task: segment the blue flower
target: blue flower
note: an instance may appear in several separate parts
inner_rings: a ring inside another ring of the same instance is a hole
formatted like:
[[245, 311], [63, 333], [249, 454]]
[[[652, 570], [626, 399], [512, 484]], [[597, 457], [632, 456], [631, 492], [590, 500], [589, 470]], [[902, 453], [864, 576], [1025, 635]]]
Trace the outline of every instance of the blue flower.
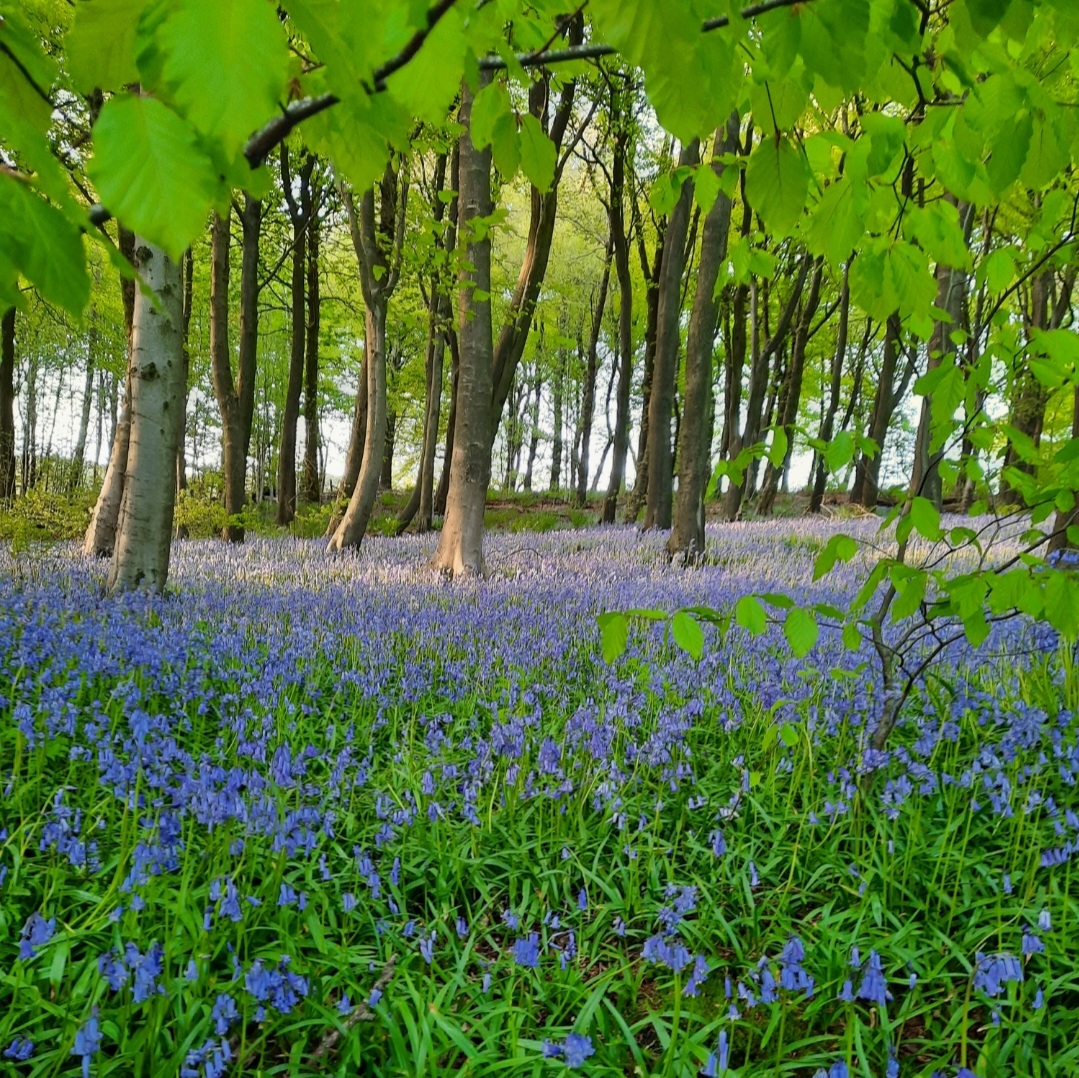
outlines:
[[20, 938], [20, 960], [28, 961], [34, 958], [38, 948], [45, 946], [54, 935], [56, 926], [55, 918], [46, 920], [39, 912], [34, 912], [29, 917], [23, 927]]
[[76, 1033], [74, 1044], [71, 1054], [81, 1057], [83, 1078], [89, 1078], [91, 1059], [100, 1050], [102, 1039], [95, 1007], [90, 1017], [82, 1027]]
[[30, 1039], [16, 1036], [3, 1052], [4, 1058], [19, 1062], [28, 1060], [33, 1055], [35, 1044]]
[[513, 956], [516, 964], [528, 968], [539, 968], [539, 935], [534, 932], [529, 934], [527, 938], [520, 938], [516, 940], [513, 949]]
[[583, 1066], [585, 1060], [596, 1053], [590, 1037], [576, 1033], [570, 1033], [565, 1040], [563, 1048], [563, 1057], [567, 1067], [574, 1069]]

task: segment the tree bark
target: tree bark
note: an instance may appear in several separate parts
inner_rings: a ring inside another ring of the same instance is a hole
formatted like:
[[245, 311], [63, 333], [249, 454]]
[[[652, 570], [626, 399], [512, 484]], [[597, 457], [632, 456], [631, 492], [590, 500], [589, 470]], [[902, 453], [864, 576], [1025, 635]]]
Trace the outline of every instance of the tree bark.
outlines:
[[387, 376], [386, 333], [387, 307], [400, 275], [408, 190], [407, 174], [392, 162], [387, 167], [380, 185], [380, 213], [376, 221], [375, 191], [368, 191], [361, 200], [358, 213], [350, 193], [342, 188], [342, 199], [347, 210], [366, 309], [366, 358], [367, 394], [366, 423], [362, 460], [356, 485], [343, 518], [327, 545], [330, 551], [359, 546], [366, 532], [376, 500], [387, 435]]
[[612, 90], [612, 124], [617, 123], [614, 145], [611, 175], [609, 213], [610, 240], [619, 292], [619, 362], [615, 425], [613, 435], [612, 469], [601, 517], [602, 524], [613, 524], [616, 518], [617, 500], [624, 484], [629, 442], [629, 416], [634, 352], [633, 343], [633, 294], [628, 237], [625, 222], [625, 168], [627, 152], [627, 133], [616, 93]]
[[[672, 458], [671, 425], [681, 340], [680, 326], [682, 281], [687, 261], [687, 237], [693, 197], [693, 182], [687, 178], [683, 183], [678, 200], [669, 218], [660, 274], [655, 360], [648, 412], [648, 484], [644, 525], [646, 529], [672, 527]], [[681, 148], [678, 167], [692, 168], [699, 163], [699, 140], [694, 140]]]
[[[836, 345], [831, 364], [828, 401], [817, 436], [821, 442], [826, 444], [832, 441], [835, 431], [835, 419], [838, 411], [849, 332], [850, 297], [849, 284], [850, 259], [844, 267], [843, 280], [841, 287]], [[823, 452], [818, 451], [815, 458], [813, 485], [808, 511], [813, 515], [821, 511], [827, 479], [827, 462]], [[867, 334], [869, 329], [869, 324], [867, 319]]]
[[282, 143], [281, 152], [282, 184], [293, 232], [291, 291], [291, 335], [290, 358], [286, 394], [283, 412], [278, 464], [276, 524], [287, 527], [296, 514], [296, 453], [297, 429], [304, 370], [306, 335], [306, 258], [308, 223], [301, 206], [309, 196], [309, 185], [316, 158], [309, 154], [305, 158], [299, 171], [300, 199], [298, 204], [293, 192], [288, 148]]
[[[926, 369], [927, 373], [937, 368], [956, 352], [956, 345], [952, 338], [953, 327], [957, 330], [969, 330], [966, 308], [967, 275], [964, 269], [937, 264], [936, 272], [938, 288], [936, 305], [950, 315], [951, 323], [936, 321], [930, 339]], [[928, 393], [921, 401], [919, 422], [916, 434], [910, 488], [911, 494], [927, 498], [940, 510], [943, 499], [942, 483], [939, 469], [940, 453], [932, 447], [932, 394]], [[968, 204], [961, 211], [965, 217], [968, 242], [974, 207]], [[946, 195], [946, 199], [956, 205], [957, 201], [954, 196]]]
[[[731, 197], [721, 191], [704, 220], [696, 287], [687, 336], [684, 403], [680, 428], [678, 486], [673, 525], [667, 548], [670, 557], [680, 556], [685, 564], [699, 564], [705, 553], [704, 496], [710, 475], [712, 395], [712, 360], [719, 313], [716, 290], [719, 272], [727, 256], [732, 205]], [[737, 112], [729, 118], [725, 129], [716, 130], [712, 168], [718, 177], [725, 166], [720, 159], [723, 154], [737, 152], [739, 145], [739, 116]]]
[[[111, 400], [114, 417], [109, 458], [102, 486], [84, 538], [84, 553], [98, 557], [111, 557], [113, 553], [124, 486], [130, 441], [131, 401], [131, 352], [136, 289], [134, 280], [121, 277], [120, 284], [128, 354], [124, 382], [123, 398], [117, 413], [116, 406], [117, 382]], [[135, 263], [135, 235], [121, 226], [118, 235], [118, 246], [122, 255], [130, 262]]]
[[778, 466], [769, 460], [758, 505], [758, 514], [771, 515], [782, 477], [788, 467], [793, 454], [796, 422], [801, 399], [806, 353], [812, 322], [819, 305], [823, 268], [823, 262], [818, 260], [811, 279], [810, 288], [792, 341], [791, 360], [786, 382], [785, 391], [779, 404], [779, 427], [784, 431], [787, 441], [787, 448], [782, 461]]
[[[476, 150], [470, 136], [472, 94], [466, 82], [463, 86], [459, 121], [463, 128], [460, 141], [460, 218], [459, 241], [466, 244], [459, 274], [458, 307], [458, 335], [460, 355], [455, 432], [445, 518], [432, 566], [451, 576], [487, 574], [483, 553], [483, 532], [486, 495], [490, 479], [493, 376], [493, 342], [490, 298], [491, 278], [491, 243], [489, 235], [476, 239], [471, 221], [491, 214], [491, 150]], [[481, 74], [480, 85], [486, 85], [488, 76]]]
[[[761, 420], [768, 379], [771, 357], [778, 352], [789, 331], [804, 288], [810, 264], [808, 256], [801, 259], [801, 264], [790, 295], [775, 330], [762, 349], [757, 347], [758, 327], [763, 319], [757, 316], [755, 298], [751, 305], [754, 310], [754, 354], [750, 374], [745, 424], [740, 436], [733, 434], [728, 459], [735, 460], [744, 447], [756, 445], [761, 431]], [[741, 483], [730, 482], [723, 501], [723, 518], [728, 521], [738, 520], [748, 483], [744, 477]]]
[[[427, 351], [425, 364], [426, 384], [425, 409], [421, 453], [416, 485], [408, 503], [398, 517], [397, 534], [401, 534], [415, 518], [417, 532], [429, 532], [433, 526], [434, 504], [434, 470], [439, 431], [446, 348], [449, 338], [449, 323], [452, 307], [447, 287], [445, 265], [438, 261], [430, 277]], [[451, 201], [448, 208], [447, 228], [444, 235], [435, 229], [435, 248], [453, 253], [456, 246], [457, 194], [459, 180], [459, 150], [457, 145], [449, 156]], [[440, 154], [436, 160], [432, 186], [433, 194], [431, 205], [432, 216], [437, 226], [447, 216], [447, 205], [441, 195], [445, 187], [447, 154]]]
[[560, 346], [555, 355], [556, 366], [552, 379], [553, 438], [552, 447], [552, 460], [549, 484], [549, 491], [553, 493], [560, 489], [563, 450], [564, 410], [564, 360]]
[[306, 347], [305, 364], [304, 397], [305, 448], [303, 462], [302, 487], [304, 501], [317, 505], [321, 500], [321, 487], [319, 461], [320, 441], [318, 389], [320, 316], [319, 233], [317, 210], [309, 193], [305, 215], [308, 220], [307, 299]]
[[613, 247], [609, 239], [607, 248], [604, 267], [592, 312], [592, 320], [586, 360], [581, 412], [581, 447], [578, 462], [576, 493], [577, 506], [584, 508], [587, 500], [590, 460], [590, 445], [595, 404], [595, 395], [598, 372], [598, 348], [609, 285]]
[[869, 509], [876, 508], [879, 496], [879, 476], [885, 441], [894, 410], [894, 380], [899, 353], [901, 328], [898, 316], [892, 315], [887, 321], [884, 339], [882, 365], [878, 380], [870, 422], [869, 435], [878, 447], [876, 454], [871, 457], [866, 453], [861, 456], [856, 472], [855, 489], [852, 493], [852, 499]]
[[154, 299], [139, 291], [135, 296], [130, 355], [131, 416], [129, 449], [115, 547], [106, 586], [109, 595], [141, 587], [158, 592], [164, 589], [168, 574], [175, 493], [175, 471], [181, 397], [186, 389], [182, 383], [182, 269], [161, 250], [136, 237], [136, 266]]
[[529, 415], [530, 427], [529, 446], [526, 467], [523, 479], [523, 490], [532, 492], [533, 483], [534, 467], [540, 439], [539, 420], [539, 411], [541, 398], [542, 382], [538, 363], [536, 363], [534, 380], [530, 397], [531, 402]]
[[0, 502], [7, 502], [14, 498], [16, 485], [15, 434], [14, 417], [14, 377], [16, 346], [16, 312], [13, 306], [5, 311], [0, 322]]

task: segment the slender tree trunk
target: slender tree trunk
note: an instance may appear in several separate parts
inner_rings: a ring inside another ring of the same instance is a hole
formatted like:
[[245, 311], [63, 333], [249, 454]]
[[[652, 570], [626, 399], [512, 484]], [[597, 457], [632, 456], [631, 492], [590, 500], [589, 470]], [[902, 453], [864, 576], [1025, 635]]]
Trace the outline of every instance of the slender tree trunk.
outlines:
[[[818, 435], [819, 440], [826, 444], [832, 441], [835, 431], [835, 420], [839, 405], [843, 370], [845, 366], [849, 329], [850, 300], [849, 279], [850, 260], [844, 267], [843, 281], [841, 287], [836, 345], [831, 366], [827, 405], [822, 420]], [[824, 453], [818, 452], [815, 458], [812, 492], [808, 512], [815, 515], [821, 511], [827, 479], [827, 463]], [[867, 319], [867, 343], [870, 325]]]
[[450, 397], [444, 453], [443, 465], [434, 499], [434, 515], [445, 517], [449, 488], [455, 438], [460, 366], [460, 353], [459, 340], [455, 330], [449, 330], [447, 336], [451, 358]]
[[90, 326], [87, 338], [87, 359], [78, 430], [72, 457], [72, 465], [68, 487], [69, 491], [74, 491], [81, 487], [84, 480], [86, 447], [88, 437], [93, 400], [96, 369], [95, 364], [98, 337], [96, 320], [97, 316], [96, 311], [90, 311]]
[[[418, 515], [416, 531], [429, 532], [433, 525], [435, 495], [434, 486], [434, 470], [439, 431], [445, 355], [452, 307], [446, 285], [445, 266], [439, 265], [431, 275], [429, 301], [425, 410], [421, 454], [416, 486], [408, 503], [398, 518], [397, 534], [401, 534]], [[459, 150], [457, 145], [449, 156], [451, 201], [449, 205], [447, 227], [444, 240], [436, 231], [435, 244], [451, 253], [456, 247], [457, 192], [459, 181]], [[440, 154], [436, 160], [433, 184], [432, 216], [436, 223], [441, 223], [447, 213], [447, 204], [441, 196], [445, 186], [447, 154]]]
[[[1050, 539], [1049, 548], [1050, 552], [1079, 548], [1079, 502], [1075, 502], [1070, 510], [1058, 509], [1054, 523], [1054, 533]], [[1071, 433], [1072, 441], [1079, 441], [1079, 385], [1073, 393], [1073, 411]], [[1071, 491], [1074, 499], [1077, 492]]]
[[[185, 252], [182, 262], [183, 291], [181, 325], [181, 354], [182, 376], [184, 389], [181, 399], [181, 409], [178, 421], [177, 453], [176, 458], [176, 477], [177, 499], [187, 488], [186, 431], [187, 417], [187, 388], [189, 384], [190, 362], [189, 338], [193, 296], [193, 254], [190, 246]], [[177, 524], [174, 531], [174, 539], [185, 539], [189, 536], [186, 525]]]
[[[763, 320], [756, 311], [756, 298], [752, 300], [754, 337], [754, 353], [750, 374], [745, 423], [741, 436], [732, 436], [729, 458], [733, 460], [741, 453], [742, 449], [756, 444], [761, 432], [761, 421], [765, 395], [767, 390], [770, 359], [777, 353], [784, 342], [793, 320], [795, 311], [801, 298], [809, 268], [809, 259], [807, 255], [802, 261], [790, 295], [775, 330], [763, 348], [757, 347], [758, 327]], [[738, 520], [743, 499], [751, 481], [748, 476], [740, 483], [730, 482], [723, 501], [723, 517], [729, 521]]]
[[[121, 277], [120, 285], [128, 353], [122, 402], [118, 402], [119, 382], [114, 383], [110, 402], [112, 413], [112, 427], [109, 458], [103, 482], [84, 540], [84, 553], [98, 557], [112, 557], [114, 550], [129, 454], [132, 391], [131, 372], [133, 362], [131, 356], [136, 289], [134, 281]], [[121, 226], [119, 230], [119, 249], [128, 262], [135, 262], [135, 235]]]
[[[629, 417], [633, 359], [633, 296], [628, 235], [625, 220], [625, 168], [627, 152], [627, 136], [624, 122], [617, 122], [611, 173], [609, 215], [610, 239], [619, 291], [619, 346], [618, 380], [611, 474], [601, 516], [602, 524], [613, 524], [616, 518], [617, 500], [624, 484], [629, 442]], [[622, 110], [616, 91], [612, 90], [612, 124], [621, 120]]]
[[211, 231], [211, 297], [210, 344], [212, 381], [222, 420], [222, 454], [225, 510], [228, 518], [222, 537], [231, 542], [243, 542], [244, 530], [240, 519], [245, 499], [246, 457], [244, 450], [239, 401], [233, 381], [229, 335], [229, 299], [231, 230], [229, 219], [214, 214]]
[[305, 445], [303, 468], [303, 497], [306, 502], [318, 505], [321, 500], [321, 488], [319, 462], [320, 441], [318, 387], [320, 315], [319, 248], [319, 229], [315, 209], [312, 204], [308, 210], [310, 224], [308, 229], [307, 312], [304, 399]]
[[758, 511], [759, 515], [768, 515], [772, 513], [781, 478], [789, 466], [793, 454], [796, 422], [801, 399], [806, 353], [812, 322], [819, 305], [823, 268], [823, 261], [818, 261], [811, 280], [809, 292], [793, 338], [790, 368], [787, 379], [786, 391], [779, 412], [779, 425], [783, 430], [787, 439], [787, 447], [782, 463], [777, 466], [770, 460], [767, 467]]
[[131, 418], [127, 466], [113, 558], [105, 587], [110, 594], [140, 588], [161, 592], [167, 583], [175, 496], [175, 472], [181, 398], [186, 389], [182, 383], [182, 269], [161, 250], [136, 237], [136, 265], [153, 298], [140, 291], [135, 298], [130, 356]]
[[14, 380], [16, 345], [16, 311], [13, 307], [5, 311], [0, 322], [0, 502], [8, 502], [15, 497], [16, 477], [14, 406], [15, 397]]
[[[952, 330], [967, 330], [966, 297], [967, 275], [963, 269], [938, 264], [936, 272], [938, 285], [937, 306], [951, 316], [951, 323], [936, 321], [930, 338], [926, 372], [930, 372], [955, 355], [956, 345], [952, 338]], [[921, 398], [919, 425], [916, 432], [910, 489], [912, 495], [925, 497], [940, 510], [943, 500], [943, 488], [939, 469], [940, 453], [933, 445], [932, 393]], [[961, 211], [967, 221], [968, 242], [974, 207], [968, 204]], [[955, 196], [946, 196], [947, 200], [956, 205]]]
[[[483, 532], [486, 495], [490, 480], [491, 444], [493, 338], [490, 300], [491, 278], [491, 242], [488, 234], [477, 240], [473, 233], [472, 220], [491, 214], [491, 150], [476, 150], [470, 136], [472, 94], [466, 82], [463, 86], [459, 121], [463, 128], [460, 143], [460, 240], [466, 244], [459, 276], [458, 305], [458, 333], [460, 357], [456, 427], [445, 519], [432, 565], [450, 576], [485, 575]], [[490, 76], [480, 74], [481, 89]]]
[[361, 362], [344, 471], [338, 490], [325, 536], [332, 537], [339, 527], [346, 508], [354, 492], [362, 465], [367, 425], [368, 401], [368, 374], [371, 344], [365, 339], [363, 356]]
[[556, 492], [560, 489], [563, 448], [564, 408], [564, 361], [561, 349], [556, 352], [556, 367], [552, 380], [553, 431], [552, 460], [549, 487], [550, 492]]
[[576, 498], [578, 506], [585, 507], [587, 500], [590, 459], [590, 445], [595, 404], [595, 394], [598, 371], [598, 348], [609, 285], [613, 245], [608, 241], [605, 263], [592, 313], [592, 321], [586, 361], [581, 413], [581, 447], [578, 464]]
[[901, 329], [898, 317], [892, 315], [887, 321], [883, 347], [882, 365], [875, 395], [869, 430], [869, 435], [879, 448], [873, 457], [863, 453], [857, 468], [855, 487], [852, 498], [867, 508], [875, 509], [879, 496], [879, 477], [886, 436], [894, 410], [892, 406], [895, 374], [899, 354]]
[[[684, 403], [680, 428], [678, 486], [673, 525], [667, 548], [670, 557], [680, 556], [685, 564], [700, 563], [705, 551], [704, 514], [704, 496], [710, 475], [710, 451], [713, 407], [712, 394], [712, 359], [719, 314], [716, 289], [720, 269], [727, 257], [732, 205], [730, 195], [720, 192], [704, 221], [696, 288], [687, 335]], [[718, 176], [724, 167], [720, 155], [737, 151], [739, 144], [739, 114], [733, 113], [725, 128], [716, 131], [712, 168]]]
[[660, 288], [660, 275], [665, 251], [667, 223], [663, 221], [658, 231], [657, 244], [652, 267], [649, 269], [645, 255], [641, 224], [639, 220], [635, 224], [641, 267], [646, 279], [646, 323], [644, 339], [644, 359], [642, 383], [642, 409], [637, 451], [635, 458], [636, 476], [632, 490], [626, 502], [624, 518], [627, 523], [635, 522], [646, 499], [649, 482], [649, 428], [650, 404], [653, 384], [657, 341]]
[[301, 208], [308, 194], [315, 159], [309, 154], [300, 168], [300, 204], [296, 202], [293, 192], [288, 149], [282, 144], [281, 153], [282, 183], [292, 225], [293, 239], [291, 287], [291, 344], [287, 386], [283, 412], [278, 464], [276, 524], [287, 527], [296, 514], [296, 455], [297, 429], [304, 372], [306, 333], [306, 261], [308, 222]]
[[[672, 518], [672, 458], [671, 425], [681, 340], [680, 325], [682, 281], [687, 261], [687, 236], [693, 196], [693, 182], [687, 178], [683, 183], [679, 198], [669, 218], [660, 279], [655, 362], [649, 407], [648, 482], [644, 528], [671, 528]], [[694, 168], [699, 161], [699, 140], [694, 140], [682, 148], [679, 157], [679, 168]]]
[[542, 385], [539, 365], [537, 362], [530, 398], [530, 406], [529, 421], [530, 425], [529, 446], [526, 467], [523, 480], [523, 490], [531, 492], [533, 483], [534, 467], [540, 439], [539, 422], [539, 413]]
[[381, 462], [381, 468], [379, 484], [380, 489], [387, 491], [393, 491], [393, 467], [396, 438], [397, 416], [396, 408], [388, 407], [387, 412], [385, 436]]

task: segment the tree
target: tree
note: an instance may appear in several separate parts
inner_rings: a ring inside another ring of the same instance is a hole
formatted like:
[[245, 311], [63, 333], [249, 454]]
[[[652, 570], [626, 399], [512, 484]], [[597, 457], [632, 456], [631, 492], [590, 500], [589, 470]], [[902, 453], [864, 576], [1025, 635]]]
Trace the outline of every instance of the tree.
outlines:
[[459, 240], [464, 248], [458, 279], [458, 319], [459, 361], [457, 406], [446, 515], [432, 562], [434, 567], [451, 576], [486, 575], [483, 553], [483, 518], [491, 466], [491, 410], [493, 341], [490, 294], [491, 278], [491, 244], [488, 223], [491, 213], [491, 151], [475, 146], [471, 132], [473, 97], [467, 83], [462, 85], [460, 119], [463, 129], [460, 142]]

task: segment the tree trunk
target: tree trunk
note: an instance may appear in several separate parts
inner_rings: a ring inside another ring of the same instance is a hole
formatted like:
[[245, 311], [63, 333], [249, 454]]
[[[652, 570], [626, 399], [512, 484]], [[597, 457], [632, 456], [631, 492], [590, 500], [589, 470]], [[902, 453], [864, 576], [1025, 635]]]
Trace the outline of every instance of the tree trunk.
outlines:
[[852, 498], [865, 507], [872, 509], [876, 507], [879, 495], [879, 477], [886, 436], [894, 410], [892, 406], [895, 373], [899, 352], [901, 327], [898, 317], [894, 315], [887, 320], [883, 349], [882, 366], [878, 380], [870, 422], [869, 435], [878, 447], [875, 456], [863, 454], [859, 461]]
[[[760, 323], [765, 320], [757, 312], [756, 290], [752, 291], [754, 354], [751, 366], [745, 424], [741, 435], [733, 435], [728, 458], [734, 461], [744, 448], [756, 445], [761, 431], [761, 419], [768, 380], [770, 359], [781, 347], [791, 326], [798, 303], [801, 299], [809, 267], [809, 259], [807, 255], [801, 259], [801, 265], [786, 306], [773, 333], [762, 349], [757, 344]], [[730, 482], [723, 501], [723, 518], [728, 521], [738, 520], [746, 489], [750, 482], [744, 477], [741, 483]]]
[[[118, 381], [114, 384], [110, 402], [113, 417], [109, 458], [104, 479], [84, 540], [84, 553], [98, 557], [112, 557], [114, 549], [129, 453], [132, 391], [131, 376], [132, 363], [131, 354], [136, 289], [134, 280], [121, 277], [120, 284], [128, 354], [125, 373], [123, 398], [117, 411]], [[120, 227], [118, 245], [121, 252], [128, 261], [134, 263], [135, 255], [135, 236], [131, 231]]]
[[[669, 217], [660, 275], [655, 360], [648, 412], [648, 484], [644, 525], [645, 529], [670, 527], [672, 520], [672, 458], [671, 425], [681, 340], [680, 326], [682, 281], [687, 261], [687, 237], [693, 197], [693, 182], [688, 178], [683, 182], [679, 198]], [[699, 161], [699, 140], [694, 140], [681, 148], [678, 164], [680, 168], [694, 168]]]
[[[936, 305], [951, 316], [950, 324], [938, 320], [934, 325], [929, 344], [926, 372], [934, 370], [955, 354], [956, 345], [952, 338], [952, 330], [967, 330], [966, 303], [967, 273], [962, 269], [938, 264], [936, 271], [938, 286]], [[916, 432], [910, 490], [912, 496], [924, 496], [940, 510], [944, 498], [939, 467], [941, 453], [933, 445], [932, 394], [928, 393], [921, 400], [919, 424]], [[974, 206], [968, 204], [961, 211], [966, 220], [966, 231], [969, 239], [969, 229], [973, 219]], [[958, 202], [954, 196], [946, 195], [946, 199], [954, 205]]]
[[[678, 486], [672, 531], [667, 546], [669, 557], [680, 556], [685, 564], [700, 563], [705, 551], [704, 514], [704, 496], [710, 475], [711, 416], [713, 412], [712, 389], [712, 358], [718, 322], [716, 287], [720, 269], [727, 258], [732, 202], [730, 196], [720, 192], [704, 221], [696, 288], [687, 335], [684, 403], [680, 428]], [[735, 112], [729, 119], [725, 130], [716, 130], [712, 169], [719, 176], [725, 166], [720, 160], [721, 155], [737, 151], [739, 144], [739, 115]]]
[[[189, 338], [193, 296], [193, 253], [190, 246], [185, 252], [182, 262], [182, 272], [183, 290], [181, 324], [181, 355], [182, 377], [184, 389], [181, 398], [181, 405], [178, 426], [176, 463], [176, 480], [177, 498], [187, 487], [186, 434], [187, 412], [187, 388], [189, 383], [190, 361]], [[184, 539], [188, 537], [187, 525], [176, 525], [173, 538]]]
[[529, 418], [530, 426], [529, 446], [526, 467], [523, 480], [523, 490], [532, 492], [534, 469], [540, 439], [539, 420], [539, 411], [541, 398], [542, 384], [538, 361], [535, 366], [535, 376], [530, 397], [531, 402]]
[[91, 311], [87, 343], [87, 360], [78, 431], [72, 457], [72, 462], [68, 489], [73, 492], [81, 487], [84, 478], [86, 447], [88, 436], [94, 395], [95, 365], [98, 338], [96, 320], [96, 311]]
[[636, 478], [625, 508], [624, 518], [626, 523], [635, 522], [647, 495], [649, 475], [649, 418], [656, 352], [659, 308], [659, 283], [665, 248], [667, 223], [662, 220], [657, 230], [657, 244], [652, 266], [648, 267], [643, 236], [643, 228], [636, 210], [636, 200], [631, 198], [630, 204], [634, 211], [636, 238], [642, 273], [646, 281], [646, 323], [644, 339], [644, 359], [642, 383], [642, 411], [636, 458]]
[[303, 214], [302, 205], [309, 196], [309, 186], [315, 158], [308, 154], [300, 168], [300, 204], [293, 195], [288, 149], [282, 144], [281, 151], [282, 184], [293, 230], [291, 290], [291, 340], [289, 370], [282, 422], [278, 463], [276, 524], [287, 527], [296, 514], [296, 453], [297, 429], [304, 372], [306, 334], [306, 243], [309, 223]]
[[[828, 400], [818, 435], [819, 440], [826, 444], [832, 441], [835, 431], [835, 419], [838, 411], [849, 331], [850, 298], [849, 283], [850, 260], [844, 268], [839, 307], [839, 319], [835, 350], [831, 364]], [[815, 458], [812, 491], [808, 510], [812, 515], [821, 512], [827, 479], [827, 462], [823, 452], [818, 451]], [[870, 325], [867, 318], [867, 342]]]
[[787, 441], [787, 448], [782, 461], [778, 466], [769, 459], [758, 509], [759, 515], [768, 515], [772, 513], [781, 478], [788, 468], [793, 454], [796, 422], [801, 399], [806, 353], [812, 322], [819, 305], [823, 268], [823, 262], [818, 260], [811, 282], [809, 292], [793, 340], [790, 366], [786, 382], [786, 390], [780, 406], [778, 426], [784, 431]]
[[319, 247], [319, 229], [315, 208], [312, 203], [307, 210], [308, 221], [307, 310], [304, 397], [305, 445], [302, 484], [304, 501], [318, 505], [321, 500], [321, 487], [319, 461], [320, 443], [318, 387], [320, 316]]
[[15, 496], [16, 478], [14, 404], [15, 399], [14, 378], [16, 343], [16, 308], [9, 308], [0, 319], [0, 502], [8, 502]]
[[555, 357], [556, 367], [552, 378], [553, 414], [553, 429], [552, 460], [549, 487], [549, 491], [553, 493], [560, 489], [563, 448], [564, 408], [564, 361], [560, 347]]
[[[493, 375], [493, 343], [490, 297], [491, 281], [491, 243], [489, 235], [475, 239], [471, 221], [491, 214], [491, 152], [474, 148], [470, 135], [472, 94], [466, 82], [463, 86], [459, 121], [464, 129], [460, 139], [460, 238], [466, 245], [459, 275], [458, 314], [459, 364], [456, 423], [445, 518], [432, 566], [452, 576], [487, 574], [483, 554], [484, 511], [490, 478]], [[481, 88], [490, 76], [480, 74]]]
[[459, 340], [455, 330], [449, 329], [447, 335], [451, 358], [450, 396], [443, 464], [438, 487], [435, 494], [433, 507], [434, 515], [445, 517], [450, 482], [451, 466], [453, 455], [456, 426], [460, 363], [460, 353]]
[[609, 213], [610, 239], [619, 291], [619, 359], [615, 425], [613, 435], [612, 469], [601, 517], [602, 524], [615, 523], [618, 497], [624, 484], [629, 442], [629, 417], [633, 359], [633, 301], [629, 246], [625, 220], [625, 168], [627, 153], [627, 134], [616, 92], [612, 89], [612, 124], [617, 123], [611, 174]]
[[587, 500], [590, 459], [590, 445], [595, 404], [595, 394], [598, 371], [598, 348], [609, 285], [613, 248], [609, 239], [604, 267], [592, 313], [592, 321], [586, 361], [581, 413], [581, 447], [578, 464], [576, 498], [578, 506], [585, 507]]
[[159, 592], [164, 589], [168, 573], [175, 494], [175, 471], [181, 397], [186, 389], [182, 384], [182, 269], [161, 250], [136, 237], [136, 265], [153, 298], [139, 291], [135, 297], [130, 355], [131, 417], [127, 464], [114, 553], [106, 585], [109, 595], [140, 587]]
[[[529, 91], [529, 110], [540, 121], [554, 146], [556, 158], [555, 175], [549, 191], [541, 193], [533, 187], [530, 194], [530, 220], [524, 255], [516, 287], [492, 356], [492, 383], [491, 418], [487, 432], [493, 444], [518, 365], [523, 354], [551, 252], [557, 211], [558, 187], [566, 157], [559, 157], [573, 110], [576, 80], [572, 77], [563, 84], [555, 111], [548, 123], [548, 113], [552, 94], [549, 75], [545, 74], [531, 84]], [[583, 21], [575, 15], [567, 28], [566, 40], [572, 45], [581, 43], [583, 33]], [[571, 137], [575, 142], [580, 133]]]
[[[434, 469], [440, 421], [445, 352], [448, 341], [448, 325], [451, 314], [451, 304], [446, 285], [444, 264], [437, 264], [431, 275], [430, 283], [427, 351], [425, 364], [426, 388], [424, 421], [420, 461], [416, 485], [408, 503], [398, 518], [397, 534], [401, 534], [418, 515], [416, 531], [426, 532], [432, 529], [434, 510]], [[451, 253], [456, 246], [457, 193], [459, 180], [459, 149], [455, 146], [450, 159], [450, 189], [452, 193], [445, 236], [435, 231], [435, 246]], [[441, 223], [447, 214], [447, 204], [441, 196], [445, 188], [447, 153], [437, 156], [433, 179], [432, 217], [436, 223]]]
[[387, 412], [384, 443], [382, 455], [381, 470], [379, 484], [380, 489], [387, 491], [393, 491], [393, 466], [396, 437], [397, 413], [395, 408], [388, 407]]

